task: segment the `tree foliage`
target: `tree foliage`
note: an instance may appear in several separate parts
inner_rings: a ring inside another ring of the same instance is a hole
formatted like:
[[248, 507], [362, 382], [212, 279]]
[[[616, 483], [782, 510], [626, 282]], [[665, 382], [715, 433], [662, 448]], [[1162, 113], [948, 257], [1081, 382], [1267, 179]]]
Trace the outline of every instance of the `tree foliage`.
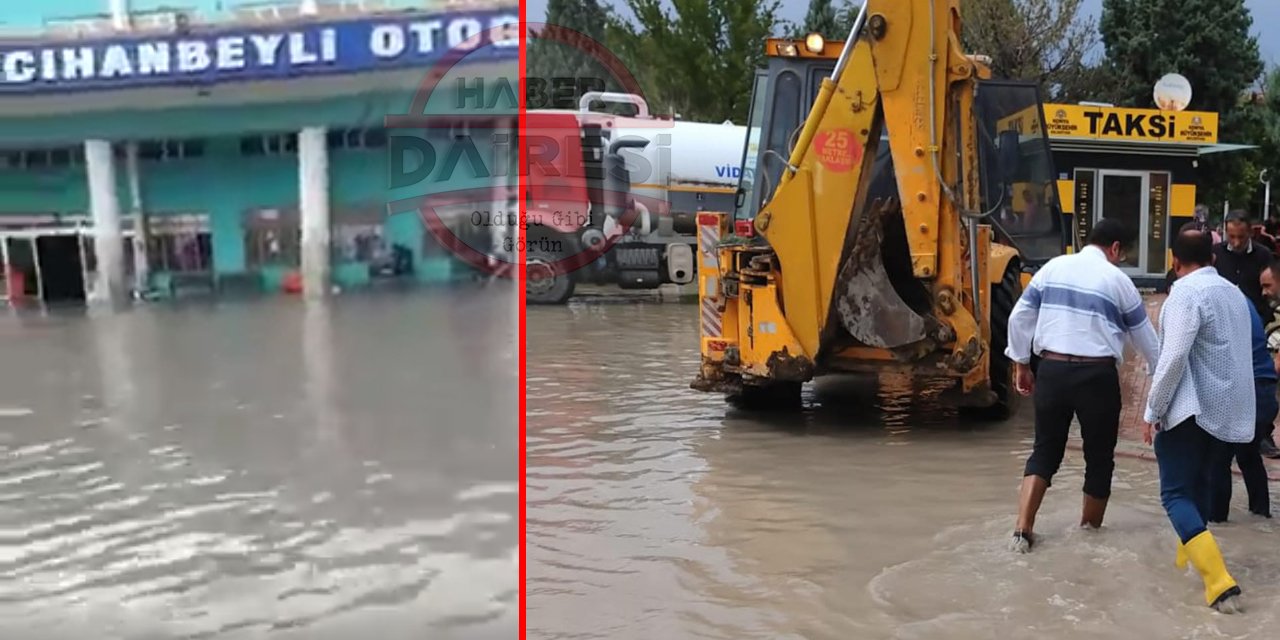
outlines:
[[851, 0], [845, 0], [838, 9], [832, 0], [810, 0], [807, 12], [803, 22], [791, 31], [791, 36], [797, 39], [802, 38], [812, 33], [820, 33], [826, 40], [844, 41], [847, 37], [861, 5]]
[[[1274, 188], [1270, 210], [1265, 212], [1263, 218], [1280, 218], [1280, 67], [1272, 67], [1261, 78], [1258, 91], [1252, 93], [1246, 107], [1255, 130], [1255, 137], [1251, 138], [1261, 148], [1255, 155], [1256, 169], [1260, 172], [1266, 169], [1268, 178]], [[1265, 198], [1259, 197], [1253, 210], [1262, 211]], [[1259, 179], [1258, 189], [1262, 190], [1261, 175], [1257, 175]]]
[[[547, 12], [547, 24], [566, 28], [574, 43], [566, 43], [548, 34], [546, 26], [532, 28], [527, 57], [528, 71], [527, 88], [529, 109], [552, 108], [576, 108], [579, 94], [587, 90], [626, 91], [625, 82], [601, 63], [601, 54], [591, 49], [610, 49], [607, 40], [607, 25], [613, 13], [598, 0], [549, 0]], [[571, 83], [574, 91], [558, 91], [567, 83]]]
[[967, 51], [991, 56], [993, 75], [1004, 78], [1039, 81], [1047, 97], [1062, 101], [1087, 100], [1105, 79], [1100, 69], [1086, 65], [1086, 57], [1097, 45], [1099, 40], [1094, 21], [1080, 12], [1082, 0], [969, 0], [962, 9], [962, 38]]
[[612, 19], [607, 36], [638, 78], [652, 107], [673, 112], [688, 120], [715, 122], [730, 119], [740, 123], [745, 120], [749, 104], [752, 78], [756, 69], [763, 64], [765, 40], [781, 25], [777, 15], [780, 3], [776, 0], [636, 0], [625, 0], [635, 20]]
[[[1189, 80], [1194, 94], [1190, 108], [1220, 113], [1219, 137], [1228, 141], [1249, 140], [1261, 130], [1260, 113], [1246, 106], [1245, 92], [1264, 71], [1257, 40], [1249, 32], [1253, 22], [1244, 0], [1104, 0], [1100, 29], [1106, 51], [1108, 68], [1114, 80], [1114, 102], [1129, 107], [1153, 107], [1152, 87], [1165, 73], [1178, 72]], [[1249, 201], [1258, 184], [1252, 154], [1226, 153], [1204, 156], [1199, 170], [1201, 199], [1212, 203]]]

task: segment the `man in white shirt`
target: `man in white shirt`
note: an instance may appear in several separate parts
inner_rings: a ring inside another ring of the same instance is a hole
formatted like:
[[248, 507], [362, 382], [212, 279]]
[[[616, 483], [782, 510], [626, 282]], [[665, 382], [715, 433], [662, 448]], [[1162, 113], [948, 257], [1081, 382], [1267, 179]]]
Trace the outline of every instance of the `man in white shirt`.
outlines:
[[[1037, 272], [1010, 315], [1007, 356], [1015, 365], [1017, 390], [1024, 395], [1035, 394], [1035, 440], [1025, 467], [1012, 548], [1025, 554], [1035, 544], [1034, 521], [1042, 500], [1063, 459], [1072, 419], [1079, 419], [1086, 465], [1080, 526], [1101, 527], [1111, 489], [1114, 461], [1122, 402], [1118, 369], [1128, 340], [1133, 342], [1150, 367], [1158, 355], [1158, 342], [1141, 297], [1130, 277], [1118, 268], [1136, 242], [1136, 233], [1115, 219], [1103, 219], [1094, 226], [1081, 253], [1053, 258]], [[1034, 376], [1029, 363], [1033, 353], [1041, 358]]]
[[1161, 350], [1145, 409], [1146, 441], [1153, 441], [1160, 474], [1161, 500], [1180, 541], [1177, 563], [1183, 569], [1188, 559], [1202, 576], [1207, 604], [1228, 614], [1239, 609], [1240, 588], [1229, 574], [1217, 544], [1205, 523], [1209, 508], [1209, 476], [1219, 466], [1230, 462], [1231, 443], [1248, 443], [1255, 437], [1255, 401], [1253, 385], [1252, 320], [1244, 293], [1214, 270], [1211, 237], [1201, 230], [1185, 229], [1173, 240], [1173, 263], [1178, 276], [1160, 312]]

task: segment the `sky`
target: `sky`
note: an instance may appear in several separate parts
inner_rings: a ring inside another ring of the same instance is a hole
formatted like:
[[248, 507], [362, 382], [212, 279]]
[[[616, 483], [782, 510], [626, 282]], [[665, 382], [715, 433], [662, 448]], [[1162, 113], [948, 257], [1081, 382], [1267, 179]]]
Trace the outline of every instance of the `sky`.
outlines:
[[[1262, 58], [1268, 65], [1280, 63], [1280, 30], [1272, 29], [1270, 34], [1261, 37], [1262, 30], [1259, 25], [1280, 23], [1280, 3], [1275, 0], [1247, 0], [1246, 3], [1253, 15], [1254, 25], [1253, 32], [1259, 39]], [[808, 0], [783, 0], [781, 18], [798, 23], [802, 21], [807, 9]], [[527, 0], [528, 21], [540, 21], [545, 19], [547, 0]], [[1102, 0], [1084, 0], [1085, 12], [1096, 19], [1101, 10]], [[604, 0], [616, 6], [625, 6], [624, 0]]]

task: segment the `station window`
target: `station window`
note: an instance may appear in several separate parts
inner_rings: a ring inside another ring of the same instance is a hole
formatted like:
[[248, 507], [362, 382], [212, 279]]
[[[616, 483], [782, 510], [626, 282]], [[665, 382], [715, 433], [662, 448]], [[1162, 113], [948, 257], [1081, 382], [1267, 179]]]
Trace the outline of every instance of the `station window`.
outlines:
[[361, 223], [335, 224], [332, 243], [334, 261], [338, 263], [353, 262], [375, 263], [384, 260], [389, 253], [380, 224]]
[[387, 134], [385, 129], [380, 128], [366, 130], [364, 136], [364, 143], [367, 148], [381, 148], [387, 146]]
[[[204, 153], [204, 141], [199, 139], [187, 139], [185, 140], [151, 140], [140, 142], [138, 146], [138, 155], [141, 160], [164, 162], [202, 157]], [[121, 156], [125, 153], [124, 146], [120, 144], [117, 148], [117, 155]]]
[[83, 149], [78, 147], [59, 147], [40, 149], [12, 150], [0, 152], [0, 168], [11, 169], [35, 169], [64, 168], [74, 166], [82, 166], [84, 162]]
[[276, 209], [259, 209], [247, 213], [245, 221], [245, 246], [246, 264], [251, 270], [269, 266], [298, 267], [300, 263], [301, 232], [297, 212], [286, 212]]
[[205, 273], [212, 270], [212, 238], [207, 213], [186, 215], [159, 215], [149, 218], [147, 258], [151, 270], [181, 273]]
[[251, 156], [297, 154], [298, 145], [298, 137], [296, 133], [291, 134], [275, 134], [259, 136], [246, 136], [241, 138], [240, 145], [241, 155]]
[[394, 248], [390, 245], [383, 226], [385, 215], [383, 207], [376, 204], [351, 205], [336, 209], [333, 213], [333, 218], [331, 242], [333, 262], [337, 264], [348, 263], [366, 263], [375, 275], [384, 271], [394, 271]]
[[368, 129], [334, 129], [329, 131], [327, 137], [328, 146], [332, 149], [364, 149], [381, 148], [387, 146], [387, 136], [385, 130], [380, 128], [372, 128]]

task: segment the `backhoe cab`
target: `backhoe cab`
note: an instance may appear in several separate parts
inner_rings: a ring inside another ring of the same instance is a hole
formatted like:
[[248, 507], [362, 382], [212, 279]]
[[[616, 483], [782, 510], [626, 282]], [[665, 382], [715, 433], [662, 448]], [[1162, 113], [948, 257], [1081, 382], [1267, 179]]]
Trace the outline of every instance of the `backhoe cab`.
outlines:
[[1007, 320], [1029, 270], [1062, 252], [1066, 240], [1038, 89], [1034, 84], [994, 81], [980, 58], [960, 51], [960, 0], [866, 0], [846, 43], [827, 42], [815, 34], [802, 41], [771, 40], [766, 43], [767, 65], [756, 77], [735, 213], [698, 215], [698, 258], [702, 364], [694, 389], [723, 393], [743, 405], [798, 401], [800, 385], [818, 375], [836, 372], [893, 372], [953, 380], [958, 404], [1004, 418], [1011, 408], [1011, 367], [1004, 355]]

